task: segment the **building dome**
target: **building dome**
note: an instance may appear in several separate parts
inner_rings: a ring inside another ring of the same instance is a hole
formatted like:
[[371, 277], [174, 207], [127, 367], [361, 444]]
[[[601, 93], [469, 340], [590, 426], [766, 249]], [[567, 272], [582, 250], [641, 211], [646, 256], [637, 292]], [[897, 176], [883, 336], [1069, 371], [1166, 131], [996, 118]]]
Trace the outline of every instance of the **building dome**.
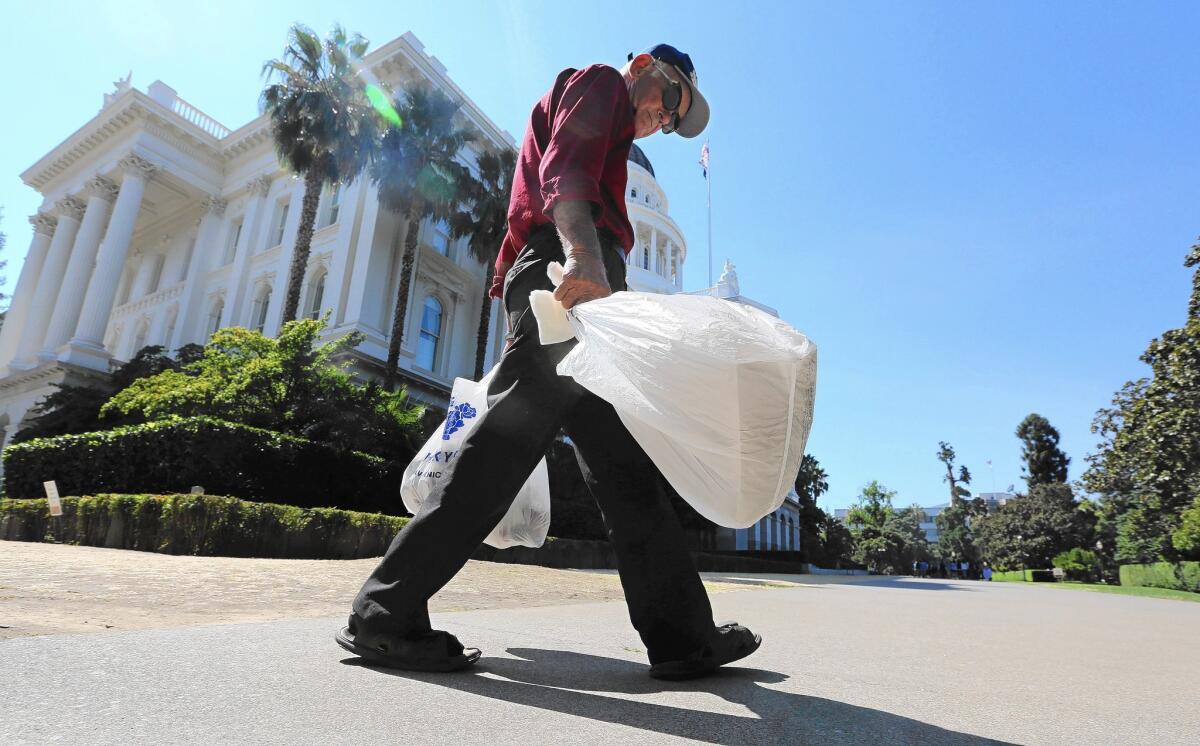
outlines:
[[655, 175], [653, 167], [646, 155], [635, 142], [631, 147], [628, 158], [629, 161], [641, 166], [644, 168], [653, 176]]

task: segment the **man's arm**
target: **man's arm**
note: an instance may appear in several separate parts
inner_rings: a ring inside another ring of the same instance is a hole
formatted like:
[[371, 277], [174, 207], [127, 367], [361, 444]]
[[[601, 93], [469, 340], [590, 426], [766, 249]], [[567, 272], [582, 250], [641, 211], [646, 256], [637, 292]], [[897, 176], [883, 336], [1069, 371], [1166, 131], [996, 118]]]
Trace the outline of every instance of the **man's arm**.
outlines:
[[552, 211], [552, 218], [563, 244], [566, 257], [563, 281], [556, 290], [554, 297], [567, 309], [584, 302], [611, 295], [612, 291], [608, 281], [601, 247], [593, 218], [591, 201], [564, 200], [556, 203]]

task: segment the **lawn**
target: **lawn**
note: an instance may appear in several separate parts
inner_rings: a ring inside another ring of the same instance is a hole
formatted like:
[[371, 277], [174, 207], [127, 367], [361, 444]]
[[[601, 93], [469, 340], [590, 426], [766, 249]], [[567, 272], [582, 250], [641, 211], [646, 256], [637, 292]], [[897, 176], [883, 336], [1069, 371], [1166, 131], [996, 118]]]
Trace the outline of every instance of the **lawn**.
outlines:
[[[1152, 587], [1134, 586], [1126, 586], [1073, 582], [1056, 582], [1054, 583], [1027, 583], [1033, 586], [1051, 588], [1089, 591], [1122, 595], [1190, 601], [1200, 603], [1200, 593]], [[1005, 581], [1009, 582], [1022, 582], [1020, 581]]]

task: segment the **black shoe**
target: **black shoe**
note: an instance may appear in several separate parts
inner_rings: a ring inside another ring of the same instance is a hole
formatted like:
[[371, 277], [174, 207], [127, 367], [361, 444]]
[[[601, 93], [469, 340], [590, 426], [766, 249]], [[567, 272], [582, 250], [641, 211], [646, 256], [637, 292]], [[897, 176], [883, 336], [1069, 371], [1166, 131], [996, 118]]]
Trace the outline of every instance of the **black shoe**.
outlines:
[[339, 646], [373, 664], [391, 668], [428, 672], [448, 672], [463, 669], [475, 663], [481, 657], [481, 650], [473, 648], [466, 648], [452, 635], [443, 631], [429, 631], [410, 636], [402, 636], [386, 633], [374, 633], [364, 630], [360, 618], [352, 613], [348, 626], [335, 634], [335, 640]]
[[665, 680], [683, 680], [697, 678], [711, 674], [719, 667], [746, 657], [756, 651], [761, 644], [762, 638], [744, 626], [734, 623], [728, 623], [716, 628], [713, 641], [691, 655], [681, 660], [667, 661], [651, 665], [649, 675], [653, 678]]

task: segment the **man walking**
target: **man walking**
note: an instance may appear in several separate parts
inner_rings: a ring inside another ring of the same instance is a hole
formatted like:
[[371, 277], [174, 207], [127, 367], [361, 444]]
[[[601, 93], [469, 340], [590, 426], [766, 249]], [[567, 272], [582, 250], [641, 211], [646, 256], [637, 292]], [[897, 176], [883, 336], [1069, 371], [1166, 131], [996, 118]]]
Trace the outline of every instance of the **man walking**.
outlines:
[[738, 624], [714, 626], [709, 600], [688, 553], [682, 528], [660, 485], [658, 470], [627, 431], [612, 406], [555, 371], [575, 341], [542, 346], [528, 300], [531, 290], [553, 289], [545, 271], [551, 262], [562, 262], [566, 273], [554, 296], [567, 308], [625, 289], [625, 257], [635, 241], [625, 206], [627, 159], [633, 140], [659, 131], [694, 138], [706, 127], [710, 115], [689, 56], [662, 43], [630, 59], [620, 71], [604, 64], [562, 71], [532, 112], [516, 167], [508, 216], [509, 230], [498, 257], [492, 295], [503, 299], [508, 319], [507, 344], [488, 391], [489, 407], [448, 467], [450, 473], [394, 541], [353, 602], [349, 624], [335, 636], [340, 646], [376, 664], [411, 670], [448, 671], [466, 667], [480, 658], [480, 650], [465, 647], [450, 633], [431, 630], [426, 601], [458, 572], [508, 509], [518, 491], [562, 428], [571, 439], [587, 486], [599, 504], [614, 549], [631, 619], [645, 644], [654, 678], [678, 679], [701, 676], [755, 651], [762, 639]]

